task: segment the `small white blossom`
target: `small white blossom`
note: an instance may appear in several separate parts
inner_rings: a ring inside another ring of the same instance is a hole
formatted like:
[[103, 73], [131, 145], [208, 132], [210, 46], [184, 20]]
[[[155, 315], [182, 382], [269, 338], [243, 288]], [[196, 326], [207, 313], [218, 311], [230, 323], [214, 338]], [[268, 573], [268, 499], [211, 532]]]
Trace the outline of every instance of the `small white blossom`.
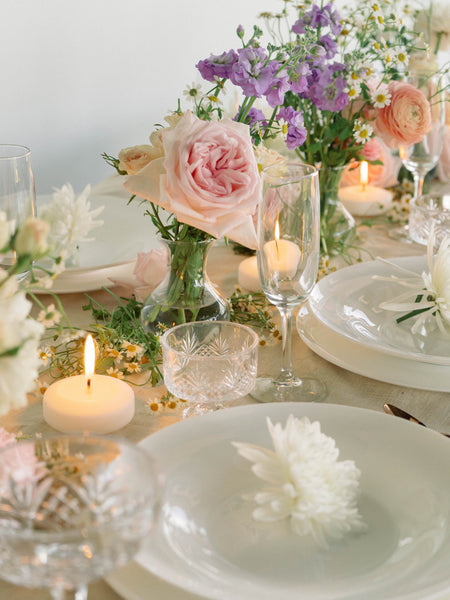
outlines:
[[109, 376], [114, 377], [118, 379], [123, 379], [124, 377], [123, 373], [118, 369], [111, 367], [109, 367], [106, 371], [106, 372]]
[[184, 89], [183, 94], [189, 101], [194, 103], [201, 95], [201, 85], [197, 83], [193, 82], [190, 86], [187, 86], [185, 90]]
[[50, 226], [49, 242], [52, 247], [52, 251], [57, 254], [66, 251], [69, 259], [78, 257], [78, 243], [93, 240], [87, 236], [91, 230], [102, 225], [103, 221], [95, 221], [96, 217], [102, 212], [104, 207], [100, 207], [92, 210], [88, 199], [91, 187], [88, 185], [79, 196], [75, 195], [73, 188], [70, 184], [66, 184], [60, 189], [55, 189], [52, 202], [43, 206], [40, 212], [41, 218], [45, 220]]
[[388, 86], [385, 84], [380, 84], [372, 93], [371, 99], [372, 103], [375, 108], [383, 108], [391, 104], [391, 95], [388, 90]]
[[363, 123], [359, 119], [355, 121], [353, 132], [353, 135], [356, 141], [359, 143], [365, 144], [371, 137], [373, 133], [373, 129], [371, 125], [367, 123]]
[[319, 545], [326, 547], [330, 538], [339, 539], [352, 530], [361, 530], [365, 528], [357, 507], [357, 502], [360, 472], [352, 460], [338, 461], [339, 453], [334, 440], [322, 433], [318, 422], [311, 423], [308, 418], [297, 419], [290, 414], [284, 429], [280, 423], [274, 425], [267, 419], [268, 428], [273, 442], [274, 450], [245, 443], [233, 443], [240, 455], [253, 463], [252, 470], [255, 475], [271, 485], [255, 495], [255, 500], [258, 506], [253, 512], [254, 520], [273, 521], [288, 519], [292, 530], [298, 535], [311, 535]]
[[133, 358], [142, 354], [143, 354], [144, 350], [142, 347], [136, 344], [133, 344], [127, 341], [123, 341], [122, 343], [122, 347], [124, 350], [127, 358]]
[[53, 326], [59, 323], [61, 319], [61, 314], [56, 308], [54, 304], [50, 304], [45, 309], [40, 311], [38, 315], [37, 319], [44, 327], [48, 328]]

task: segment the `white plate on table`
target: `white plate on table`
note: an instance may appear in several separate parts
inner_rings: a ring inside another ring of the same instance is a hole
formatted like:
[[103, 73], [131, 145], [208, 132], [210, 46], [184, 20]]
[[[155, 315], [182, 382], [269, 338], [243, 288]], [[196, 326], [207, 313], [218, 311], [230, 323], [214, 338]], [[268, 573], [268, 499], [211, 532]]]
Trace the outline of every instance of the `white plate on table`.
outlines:
[[[103, 221], [103, 225], [92, 230], [89, 235], [93, 240], [80, 243], [79, 252], [79, 262], [76, 266], [67, 268], [56, 279], [51, 290], [56, 293], [69, 293], [90, 291], [113, 285], [110, 279], [119, 279], [128, 277], [132, 274], [136, 257], [139, 252], [146, 252], [160, 245], [154, 226], [149, 216], [144, 216], [146, 206], [137, 198], [127, 206], [127, 200], [123, 197], [111, 195], [98, 195], [92, 194], [89, 198], [91, 209], [104, 206], [102, 213], [98, 216], [98, 220]], [[51, 200], [50, 196], [38, 197], [37, 203], [38, 215], [40, 206]]]
[[[172, 425], [148, 437], [140, 445], [159, 459], [160, 468], [166, 481], [162, 502], [160, 521], [135, 560], [151, 574], [145, 596], [129, 595], [134, 600], [143, 600], [152, 596], [151, 583], [155, 575], [191, 593], [218, 600], [299, 600], [420, 600], [444, 598], [450, 589], [450, 443], [443, 435], [399, 419], [370, 410], [331, 404], [275, 403], [231, 408]], [[264, 484], [252, 474], [250, 463], [238, 455], [231, 442], [238, 441], [272, 447], [265, 418], [284, 424], [290, 414], [320, 421], [323, 432], [335, 439], [340, 452], [340, 460], [353, 459], [362, 472], [359, 508], [368, 528], [364, 534], [351, 534], [326, 549], [318, 549], [311, 540], [292, 533], [285, 522], [263, 523], [252, 519], [253, 502], [247, 498]], [[114, 586], [117, 573], [109, 582]]]
[[323, 358], [336, 365], [352, 372], [380, 381], [392, 384], [431, 391], [450, 392], [450, 370], [449, 366], [411, 360], [394, 355], [388, 356], [374, 347], [365, 346], [345, 336], [335, 332], [317, 318], [307, 303], [301, 307], [297, 317], [297, 328], [301, 338], [311, 350]]
[[[404, 278], [408, 275], [383, 261], [370, 261], [341, 269], [325, 277], [317, 283], [309, 299], [309, 306], [317, 318], [333, 331], [369, 349], [410, 360], [450, 366], [450, 338], [446, 337], [436, 328], [425, 335], [410, 333], [414, 320], [407, 320], [399, 324], [395, 320], [404, 313], [388, 311], [379, 308], [381, 302], [392, 300], [407, 290], [395, 281], [382, 281], [374, 279], [375, 276], [388, 277], [392, 275]], [[428, 270], [425, 257], [407, 257], [392, 259], [389, 262], [420, 275], [424, 270]]]

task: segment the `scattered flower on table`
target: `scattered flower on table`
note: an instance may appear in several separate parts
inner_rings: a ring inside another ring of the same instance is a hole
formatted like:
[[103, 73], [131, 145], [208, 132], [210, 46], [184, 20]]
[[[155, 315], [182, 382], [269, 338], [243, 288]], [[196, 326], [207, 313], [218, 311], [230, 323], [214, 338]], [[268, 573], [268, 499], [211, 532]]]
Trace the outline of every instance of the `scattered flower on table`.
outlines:
[[339, 452], [333, 439], [322, 433], [319, 422], [310, 422], [306, 416], [299, 420], [290, 414], [284, 428], [280, 423], [274, 424], [267, 418], [268, 429], [273, 442], [274, 450], [242, 442], [232, 442], [241, 456], [253, 463], [252, 470], [254, 474], [270, 485], [255, 495], [254, 500], [258, 506], [253, 512], [253, 519], [268, 522], [288, 519], [293, 532], [299, 535], [311, 535], [319, 546], [326, 547], [331, 539], [339, 539], [350, 532], [362, 531], [366, 528], [357, 506], [360, 472], [352, 460], [339, 461]]
[[55, 189], [51, 201], [43, 206], [40, 211], [40, 217], [50, 225], [50, 231], [47, 242], [52, 246], [53, 252], [57, 254], [63, 252], [67, 254], [67, 260], [71, 260], [77, 266], [78, 248], [80, 242], [92, 241], [88, 236], [91, 230], [102, 225], [103, 221], [96, 219], [105, 207], [99, 207], [92, 210], [89, 198], [91, 191], [90, 185], [86, 186], [84, 190], [77, 197], [71, 184], [65, 184], [59, 189]]
[[380, 304], [380, 308], [388, 311], [405, 313], [395, 320], [399, 323], [411, 318], [415, 319], [410, 331], [414, 334], [419, 332], [426, 321], [438, 327], [441, 333], [449, 337], [450, 333], [450, 236], [443, 239], [436, 254], [434, 256], [434, 235], [432, 230], [429, 239], [427, 249], [427, 257], [428, 273], [426, 270], [420, 275], [386, 261], [395, 270], [403, 273], [407, 277], [402, 277], [395, 275], [388, 277], [375, 276], [375, 278], [384, 281], [393, 281], [404, 287], [407, 291], [391, 299]]

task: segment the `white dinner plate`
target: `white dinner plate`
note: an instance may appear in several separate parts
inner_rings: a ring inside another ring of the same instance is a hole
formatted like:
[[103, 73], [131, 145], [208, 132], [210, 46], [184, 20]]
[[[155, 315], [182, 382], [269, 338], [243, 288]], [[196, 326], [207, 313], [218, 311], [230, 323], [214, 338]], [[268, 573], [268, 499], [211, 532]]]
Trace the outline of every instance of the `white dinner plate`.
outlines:
[[[309, 305], [314, 313], [327, 327], [369, 349], [375, 349], [391, 355], [416, 361], [433, 363], [450, 366], [450, 338], [441, 333], [437, 327], [425, 335], [418, 333], [413, 335], [410, 330], [415, 320], [408, 320], [397, 324], [396, 319], [404, 314], [380, 309], [380, 303], [394, 299], [407, 290], [395, 281], [380, 281], [374, 276], [389, 277], [394, 274], [398, 277], [408, 277], [405, 273], [382, 261], [370, 261], [341, 269], [325, 277], [317, 283], [309, 299]], [[420, 275], [424, 270], [428, 270], [425, 256], [390, 259], [390, 262]]]
[[[157, 458], [166, 483], [162, 499], [160, 520], [135, 560], [142, 568], [187, 591], [216, 600], [344, 600], [420, 600], [444, 598], [450, 587], [450, 443], [444, 436], [408, 422], [370, 410], [331, 404], [273, 403], [230, 408], [169, 426], [148, 437], [140, 445]], [[328, 549], [318, 549], [310, 539], [292, 533], [286, 522], [266, 523], [253, 520], [251, 515], [254, 505], [250, 497], [264, 485], [251, 471], [250, 463], [238, 455], [231, 442], [238, 441], [272, 447], [265, 418], [284, 424], [290, 414], [319, 421], [323, 432], [336, 440], [341, 460], [352, 459], [361, 471], [361, 490], [359, 509], [367, 525], [367, 531], [333, 542]], [[150, 582], [145, 599], [153, 596]]]
[[314, 315], [306, 302], [301, 308], [297, 317], [297, 328], [301, 338], [315, 353], [332, 363], [350, 371], [379, 381], [407, 387], [432, 391], [448, 392], [450, 388], [450, 367], [429, 362], [421, 362], [393, 355], [388, 356], [374, 347], [364, 346], [343, 335], [336, 333]]
[[[128, 276], [132, 273], [136, 257], [139, 252], [146, 252], [160, 245], [155, 228], [149, 216], [144, 216], [145, 207], [138, 198], [128, 205], [126, 200], [123, 196], [113, 195], [98, 195], [92, 194], [88, 198], [93, 209], [104, 205], [104, 209], [97, 219], [103, 221], [102, 225], [92, 230], [89, 234], [93, 241], [81, 242], [79, 248], [79, 262], [76, 266], [67, 268], [56, 278], [51, 290], [56, 293], [68, 293], [90, 291], [112, 285], [111, 279], [118, 279]], [[50, 196], [42, 196], [37, 199], [37, 211], [45, 202], [52, 201]]]

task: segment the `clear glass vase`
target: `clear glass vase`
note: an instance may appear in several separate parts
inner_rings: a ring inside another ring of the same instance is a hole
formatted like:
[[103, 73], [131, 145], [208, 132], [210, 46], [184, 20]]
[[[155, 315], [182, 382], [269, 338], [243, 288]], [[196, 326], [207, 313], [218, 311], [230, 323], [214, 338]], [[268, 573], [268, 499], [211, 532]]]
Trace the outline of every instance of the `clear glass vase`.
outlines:
[[340, 201], [338, 195], [339, 184], [346, 166], [332, 167], [323, 164], [319, 170], [320, 199], [321, 205], [321, 249], [322, 253], [330, 256], [340, 254], [344, 252], [348, 246], [352, 244], [356, 236], [356, 230], [355, 221], [353, 217]]
[[166, 329], [185, 322], [212, 320], [229, 320], [230, 315], [228, 302], [213, 285], [208, 278], [206, 272], [206, 265], [208, 252], [215, 240], [210, 239], [203, 241], [171, 241], [163, 240], [168, 248], [168, 269], [164, 279], [145, 301], [141, 314], [141, 318], [144, 329], [149, 332], [158, 335]]

